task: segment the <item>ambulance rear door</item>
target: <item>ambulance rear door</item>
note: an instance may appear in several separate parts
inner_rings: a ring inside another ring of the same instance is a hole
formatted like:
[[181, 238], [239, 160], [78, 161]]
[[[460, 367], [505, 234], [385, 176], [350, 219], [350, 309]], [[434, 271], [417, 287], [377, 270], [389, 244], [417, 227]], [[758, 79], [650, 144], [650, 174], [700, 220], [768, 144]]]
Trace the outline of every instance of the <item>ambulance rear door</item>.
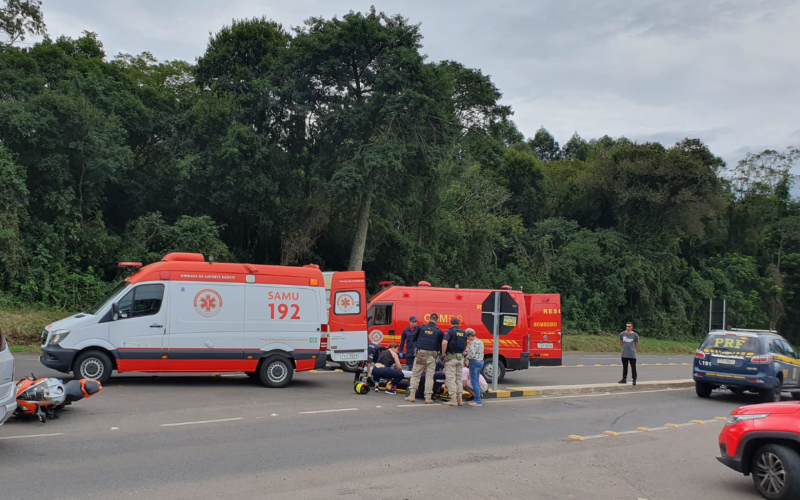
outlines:
[[530, 334], [531, 349], [530, 366], [556, 366], [562, 364], [562, 343], [560, 295], [556, 294], [533, 294], [525, 296], [526, 308], [529, 315], [528, 319]]
[[345, 271], [334, 273], [331, 278], [328, 322], [329, 348], [332, 360], [336, 362], [357, 361], [366, 360], [368, 355], [365, 276], [363, 271]]

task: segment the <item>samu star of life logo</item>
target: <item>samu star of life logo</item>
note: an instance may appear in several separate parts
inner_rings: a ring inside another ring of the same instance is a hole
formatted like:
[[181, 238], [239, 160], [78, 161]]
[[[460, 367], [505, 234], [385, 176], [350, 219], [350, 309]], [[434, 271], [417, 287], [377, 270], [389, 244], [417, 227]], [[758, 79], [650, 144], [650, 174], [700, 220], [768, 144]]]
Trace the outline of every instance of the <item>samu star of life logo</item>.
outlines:
[[223, 303], [222, 299], [219, 293], [211, 289], [203, 289], [194, 297], [194, 307], [197, 313], [204, 317], [212, 317], [217, 315], [221, 311]]
[[338, 300], [337, 304], [340, 311], [346, 313], [353, 309], [355, 302], [350, 296], [346, 295], [341, 295]]

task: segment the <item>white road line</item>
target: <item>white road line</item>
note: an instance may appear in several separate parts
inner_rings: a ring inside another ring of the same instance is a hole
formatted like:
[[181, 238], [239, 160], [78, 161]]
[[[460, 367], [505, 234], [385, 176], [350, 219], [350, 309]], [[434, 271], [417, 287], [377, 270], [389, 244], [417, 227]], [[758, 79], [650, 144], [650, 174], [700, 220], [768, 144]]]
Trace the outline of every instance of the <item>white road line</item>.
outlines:
[[46, 437], [50, 437], [63, 435], [66, 433], [52, 433], [50, 434], [25, 435], [23, 436], [12, 436], [0, 437], [0, 440], [7, 440], [16, 439], [31, 438]]
[[630, 431], [618, 432], [618, 435], [622, 435], [635, 434], [642, 433], [642, 431], [637, 430], [634, 430]]
[[689, 390], [694, 388], [683, 388], [671, 389], [673, 388], [644, 391], [637, 391], [601, 393], [593, 393], [577, 395], [555, 396], [541, 396], [529, 397], [507, 398], [503, 398], [491, 400], [484, 400], [483, 403], [507, 403], [529, 401], [537, 401], [563, 399], [574, 398], [612, 396], [629, 395], [666, 392], [674, 391]]
[[300, 414], [307, 414], [328, 413], [337, 412], [352, 411], [356, 411], [359, 409], [357, 408], [348, 408], [346, 409], [339, 409], [323, 410], [315, 411], [297, 412]]
[[395, 405], [399, 408], [423, 407], [439, 407], [443, 405], [436, 403], [432, 404], [417, 404], [399, 405]]
[[243, 420], [243, 417], [235, 417], [237, 418], [232, 418], [211, 420], [203, 421], [185, 422], [177, 423], [161, 424], [160, 426], [164, 427], [168, 427], [190, 425], [194, 425], [211, 423], [215, 423], [233, 421]]
[[610, 436], [601, 434], [600, 435], [586, 436], [584, 436], [585, 441], [586, 440], [591, 439], [603, 438], [607, 438]]

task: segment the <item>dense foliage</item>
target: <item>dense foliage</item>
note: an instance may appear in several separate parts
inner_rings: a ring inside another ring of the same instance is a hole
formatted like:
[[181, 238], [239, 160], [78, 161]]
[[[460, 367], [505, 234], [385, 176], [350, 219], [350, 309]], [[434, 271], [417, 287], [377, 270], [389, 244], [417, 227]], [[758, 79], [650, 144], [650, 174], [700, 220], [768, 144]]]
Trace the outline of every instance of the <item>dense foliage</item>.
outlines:
[[[405, 284], [426, 280], [442, 286], [495, 287], [506, 284], [532, 292], [559, 292], [568, 330], [590, 332], [618, 329], [628, 319], [649, 337], [686, 338], [707, 328], [708, 298], [727, 298], [731, 325], [777, 329], [800, 342], [800, 204], [790, 196], [793, 179], [789, 171], [799, 152], [764, 151], [728, 168], [698, 139], [687, 139], [669, 147], [607, 136], [587, 141], [576, 133], [562, 148], [543, 127], [527, 141], [510, 120], [511, 109], [499, 104], [501, 95], [488, 76], [453, 61], [427, 62], [421, 51], [419, 26], [373, 11], [331, 19], [312, 18], [292, 32], [265, 18], [235, 21], [210, 38], [206, 52], [193, 64], [180, 61], [158, 63], [151, 54], [107, 56], [96, 34], [42, 41], [24, 49], [9, 43], [0, 50], [0, 304], [32, 304], [69, 309], [86, 307], [117, 278], [116, 261], [127, 260], [156, 261], [169, 251], [201, 252], [221, 260], [290, 265], [316, 263], [325, 269], [365, 269], [372, 289], [383, 279]], [[17, 36], [26, 31], [17, 18]]]

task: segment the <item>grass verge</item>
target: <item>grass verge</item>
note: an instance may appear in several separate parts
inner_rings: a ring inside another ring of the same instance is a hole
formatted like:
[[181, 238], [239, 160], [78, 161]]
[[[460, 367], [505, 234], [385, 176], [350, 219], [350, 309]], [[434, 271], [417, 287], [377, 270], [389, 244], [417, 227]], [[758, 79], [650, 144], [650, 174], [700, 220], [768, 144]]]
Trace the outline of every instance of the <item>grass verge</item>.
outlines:
[[[582, 335], [564, 334], [563, 339], [564, 352], [607, 352], [616, 353], [620, 352], [619, 339], [617, 335]], [[690, 341], [677, 341], [649, 339], [640, 336], [640, 344], [637, 354], [693, 354], [702, 342], [702, 339]]]
[[[67, 312], [60, 310], [22, 309], [1, 309], [0, 314], [0, 326], [13, 349], [32, 348], [38, 349], [41, 338], [41, 334], [45, 326], [57, 320], [70, 316]], [[20, 350], [16, 350], [13, 352], [26, 352]]]

